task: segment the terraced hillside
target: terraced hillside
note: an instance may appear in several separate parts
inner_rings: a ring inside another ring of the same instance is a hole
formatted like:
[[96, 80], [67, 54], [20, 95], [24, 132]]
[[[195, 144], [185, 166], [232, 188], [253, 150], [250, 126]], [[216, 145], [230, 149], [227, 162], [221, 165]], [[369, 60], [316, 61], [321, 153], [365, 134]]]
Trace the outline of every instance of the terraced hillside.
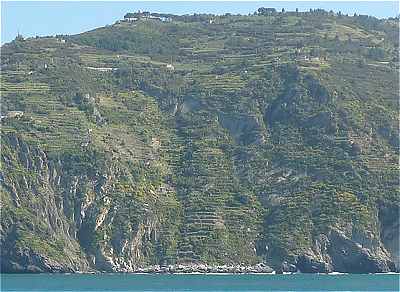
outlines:
[[167, 21], [143, 18], [133, 22], [124, 21], [77, 35], [24, 39], [20, 36], [2, 47], [1, 66], [2, 127], [1, 132], [1, 269], [5, 272], [105, 271], [133, 271], [152, 265], [186, 264], [231, 265], [254, 265], [262, 262], [278, 271], [327, 272], [385, 272], [399, 270], [399, 136], [398, 19], [379, 20], [371, 17], [339, 15], [319, 10], [304, 13], [261, 10], [253, 15], [199, 15], [187, 16], [165, 15]]

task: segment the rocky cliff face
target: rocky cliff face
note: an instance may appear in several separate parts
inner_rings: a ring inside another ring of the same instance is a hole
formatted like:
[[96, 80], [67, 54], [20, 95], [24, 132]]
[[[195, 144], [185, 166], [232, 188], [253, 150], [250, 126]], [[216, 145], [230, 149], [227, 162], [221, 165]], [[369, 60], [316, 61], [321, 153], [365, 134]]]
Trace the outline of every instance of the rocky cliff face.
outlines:
[[[2, 118], [0, 187], [1, 201], [1, 268], [3, 272], [57, 272], [92, 271], [123, 272], [142, 271], [158, 265], [194, 265], [201, 271], [270, 271], [269, 266], [277, 271], [373, 273], [399, 270], [398, 109], [397, 42], [394, 38], [396, 25], [389, 20], [376, 20], [372, 29], [364, 18], [309, 13], [280, 13], [275, 15], [219, 16], [209, 22], [207, 16], [175, 17], [172, 22], [140, 21], [134, 24], [122, 23], [67, 38], [65, 43], [55, 38], [19, 39], [2, 47]], [[187, 270], [176, 266], [175, 271]]]
[[[306, 252], [297, 259], [296, 267], [302, 272], [308, 273], [323, 272], [323, 273], [336, 271], [339, 272], [346, 272], [351, 271], [355, 273], [365, 273], [388, 272], [396, 270], [390, 254], [381, 243], [379, 239], [368, 238], [368, 235], [360, 234], [353, 238], [348, 238], [343, 232], [336, 230], [331, 230], [328, 235], [322, 235], [318, 238], [310, 251]], [[374, 237], [370, 233], [369, 237]]]
[[380, 231], [381, 241], [386, 249], [389, 252], [391, 260], [394, 262], [397, 272], [400, 268], [400, 262], [399, 247], [400, 245], [399, 241], [400, 237], [399, 231], [400, 232], [399, 218], [400, 212], [398, 205], [389, 204], [380, 206], [379, 212], [380, 226], [381, 227]]
[[[34, 272], [69, 271], [87, 269], [88, 265], [81, 252], [79, 244], [74, 236], [74, 229], [68, 222], [66, 215], [70, 210], [64, 208], [64, 201], [57, 190], [61, 186], [60, 163], [49, 163], [44, 152], [30, 147], [15, 136], [11, 136], [2, 139], [3, 165], [4, 169], [9, 171], [3, 176], [2, 187], [3, 198], [2, 207], [1, 240], [2, 244], [2, 270], [7, 271]], [[36, 176], [29, 175], [28, 171], [32, 171]], [[12, 197], [4, 197], [8, 192]], [[9, 172], [15, 172], [14, 176]], [[16, 151], [6, 151], [13, 149]]]
[[[156, 246], [163, 237], [163, 231], [168, 232], [163, 221], [163, 213], [168, 211], [168, 206], [163, 206], [156, 193], [152, 199], [160, 205], [153, 206], [148, 203], [135, 201], [134, 197], [128, 197], [129, 203], [124, 205], [114, 198], [115, 184], [119, 175], [123, 175], [123, 170], [110, 166], [103, 169], [92, 169], [91, 174], [71, 175], [65, 167], [66, 162], [61, 159], [51, 159], [42, 150], [30, 146], [15, 135], [3, 136], [3, 166], [5, 171], [3, 183], [3, 194], [7, 193], [12, 195], [7, 202], [3, 201], [1, 233], [2, 253], [2, 272], [45, 272], [102, 271], [134, 271], [138, 266], [147, 264], [147, 260], [163, 249]], [[158, 195], [169, 196], [168, 192], [159, 192]], [[135, 210], [129, 210], [131, 205], [135, 205]], [[160, 209], [154, 207], [165, 207]]]

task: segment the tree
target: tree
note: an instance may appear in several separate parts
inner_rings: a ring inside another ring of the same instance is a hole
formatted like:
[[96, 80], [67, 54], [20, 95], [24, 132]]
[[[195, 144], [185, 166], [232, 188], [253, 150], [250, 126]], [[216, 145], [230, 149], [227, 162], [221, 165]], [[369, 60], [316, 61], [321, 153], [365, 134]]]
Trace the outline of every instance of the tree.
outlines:
[[15, 39], [15, 41], [24, 41], [24, 37], [20, 34], [18, 33]]

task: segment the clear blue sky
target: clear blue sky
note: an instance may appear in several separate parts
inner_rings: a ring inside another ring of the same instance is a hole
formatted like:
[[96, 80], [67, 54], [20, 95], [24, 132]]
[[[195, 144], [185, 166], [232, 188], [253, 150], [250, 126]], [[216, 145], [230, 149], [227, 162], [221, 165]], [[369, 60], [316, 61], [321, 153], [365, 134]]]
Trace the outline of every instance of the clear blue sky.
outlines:
[[222, 14], [226, 13], [241, 14], [246, 14], [254, 12], [260, 7], [273, 7], [277, 9], [293, 10], [297, 8], [301, 11], [318, 8], [352, 14], [368, 14], [379, 18], [388, 17], [393, 17], [399, 14], [399, 6], [397, 2], [391, 1], [362, 2], [300, 1], [271, 1], [267, 1], [203, 2], [168, 2], [164, 1], [156, 2], [145, 1], [119, 2], [115, 1], [101, 2], [94, 1], [86, 2], [65, 2], [61, 1], [43, 2], [1, 1], [1, 43], [9, 42], [17, 36], [18, 31], [25, 37], [61, 34], [74, 34], [110, 24], [123, 17], [124, 13], [140, 10], [178, 14], [207, 13]]

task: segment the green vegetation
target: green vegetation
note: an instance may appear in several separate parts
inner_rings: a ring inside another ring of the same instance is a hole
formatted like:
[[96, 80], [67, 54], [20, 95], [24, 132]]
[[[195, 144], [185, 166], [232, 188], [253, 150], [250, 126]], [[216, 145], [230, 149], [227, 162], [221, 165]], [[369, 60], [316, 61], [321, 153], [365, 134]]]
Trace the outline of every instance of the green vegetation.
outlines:
[[[171, 21], [150, 19], [119, 23], [80, 34], [55, 38], [18, 39], [2, 47], [2, 112], [23, 111], [23, 117], [2, 117], [2, 176], [1, 202], [5, 207], [2, 218], [2, 230], [9, 230], [17, 225], [16, 246], [31, 249], [59, 262], [65, 261], [63, 250], [98, 258], [97, 269], [110, 270], [109, 265], [99, 254], [112, 258], [121, 266], [139, 266], [180, 262], [239, 263], [253, 264], [264, 261], [276, 266], [313, 248], [316, 238], [334, 228], [348, 232], [353, 229], [379, 234], [378, 206], [387, 203], [399, 205], [398, 170], [399, 141], [398, 97], [398, 19], [379, 20], [371, 17], [338, 15], [320, 10], [305, 12], [279, 12], [261, 7], [254, 15], [205, 15], [183, 16], [166, 15]], [[47, 240], [49, 231], [54, 240]]]

